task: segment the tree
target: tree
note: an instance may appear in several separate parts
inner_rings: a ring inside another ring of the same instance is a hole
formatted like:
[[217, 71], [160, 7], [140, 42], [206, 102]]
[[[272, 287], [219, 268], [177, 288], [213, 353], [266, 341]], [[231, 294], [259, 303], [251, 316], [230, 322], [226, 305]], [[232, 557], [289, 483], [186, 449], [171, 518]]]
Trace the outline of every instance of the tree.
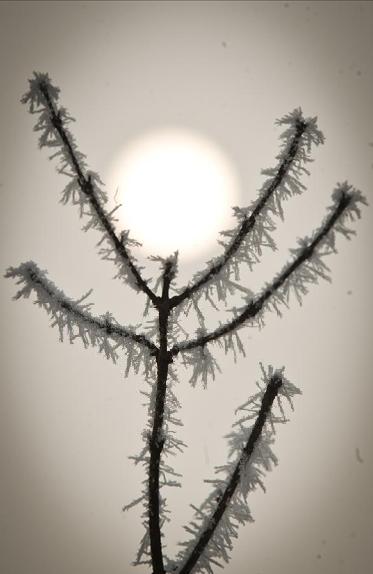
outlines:
[[[323, 143], [323, 136], [317, 126], [316, 118], [304, 118], [299, 108], [277, 121], [285, 130], [281, 136], [283, 143], [274, 168], [262, 170], [266, 177], [257, 199], [246, 209], [235, 208], [236, 228], [222, 233], [222, 253], [207, 263], [206, 269], [196, 275], [187, 286], [179, 288], [175, 285], [178, 263], [178, 252], [167, 258], [152, 257], [160, 266], [160, 275], [155, 281], [144, 278], [144, 268], [139, 265], [130, 248], [137, 244], [126, 231], [119, 233], [116, 228], [115, 209], [109, 212], [105, 207], [107, 198], [98, 175], [88, 170], [86, 162], [67, 126], [72, 120], [66, 109], [58, 105], [59, 89], [53, 86], [47, 74], [35, 73], [22, 100], [38, 118], [34, 129], [40, 133], [39, 146], [51, 148], [59, 163], [58, 171], [69, 178], [60, 200], [64, 204], [70, 202], [79, 207], [81, 217], [88, 218], [83, 230], [96, 229], [103, 235], [97, 247], [102, 258], [113, 261], [117, 268], [117, 277], [148, 298], [144, 314], [155, 313], [143, 330], [119, 324], [110, 313], [97, 317], [90, 312], [89, 292], [76, 301], [67, 297], [32, 260], [7, 270], [6, 277], [14, 278], [21, 286], [14, 298], [28, 297], [34, 292], [37, 304], [51, 316], [52, 326], [58, 326], [61, 342], [65, 336], [72, 342], [79, 337], [85, 346], [93, 345], [115, 362], [122, 350], [127, 356], [126, 376], [131, 371], [142, 372], [149, 385], [148, 427], [144, 433], [144, 449], [133, 461], [145, 465], [146, 473], [142, 495], [124, 509], [143, 502], [145, 533], [134, 564], [150, 564], [153, 574], [201, 572], [213, 573], [213, 566], [227, 562], [239, 524], [252, 520], [247, 503], [248, 494], [259, 485], [264, 489], [263, 475], [277, 460], [271, 449], [276, 424], [285, 422], [284, 402], [291, 402], [300, 391], [285, 378], [284, 369], [262, 368], [262, 379], [255, 394], [238, 409], [241, 415], [229, 436], [230, 458], [227, 464], [216, 469], [220, 475], [211, 481], [211, 493], [199, 508], [194, 506], [196, 518], [186, 529], [190, 537], [174, 560], [165, 556], [162, 547], [162, 528], [168, 517], [162, 492], [165, 487], [180, 486], [175, 472], [165, 458], [183, 449], [184, 444], [176, 437], [174, 427], [182, 424], [177, 417], [178, 403], [172, 389], [177, 377], [175, 364], [178, 359], [192, 369], [191, 385], [201, 380], [204, 387], [219, 367], [210, 349], [217, 344], [236, 356], [245, 352], [238, 331], [252, 324], [263, 325], [265, 313], [272, 310], [280, 314], [283, 306], [288, 306], [291, 293], [301, 302], [310, 284], [317, 283], [319, 278], [329, 279], [329, 270], [324, 261], [325, 256], [335, 251], [336, 234], [340, 233], [349, 239], [354, 232], [346, 224], [360, 216], [360, 204], [367, 204], [362, 194], [346, 182], [336, 186], [328, 213], [318, 229], [300, 241], [291, 258], [271, 281], [256, 295], [238, 283], [240, 266], [248, 265], [250, 269], [259, 261], [264, 246], [276, 249], [271, 234], [275, 227], [274, 217], [283, 218], [282, 202], [305, 189], [299, 178], [308, 171], [305, 166], [310, 160], [311, 146]], [[207, 330], [201, 307], [205, 304], [213, 306], [226, 301], [228, 294], [242, 292], [242, 307], [230, 309], [227, 319], [212, 331]], [[194, 336], [186, 335], [181, 323], [182, 314], [195, 313], [199, 326]]]

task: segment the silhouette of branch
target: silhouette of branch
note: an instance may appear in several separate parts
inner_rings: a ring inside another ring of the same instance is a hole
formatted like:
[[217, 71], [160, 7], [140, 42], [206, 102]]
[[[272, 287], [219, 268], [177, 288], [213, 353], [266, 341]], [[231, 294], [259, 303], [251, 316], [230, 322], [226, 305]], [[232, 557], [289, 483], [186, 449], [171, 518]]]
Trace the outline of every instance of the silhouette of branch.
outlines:
[[[212, 479], [213, 491], [197, 511], [197, 521], [185, 529], [193, 534], [175, 561], [168, 559], [162, 547], [162, 530], [166, 519], [166, 500], [160, 495], [162, 487], [180, 485], [172, 478], [179, 475], [164, 461], [185, 445], [170, 427], [182, 424], [175, 415], [180, 406], [171, 387], [177, 378], [171, 365], [179, 352], [185, 364], [193, 368], [192, 385], [201, 377], [205, 385], [219, 367], [206, 344], [216, 342], [235, 353], [245, 353], [237, 331], [254, 319], [261, 325], [263, 312], [271, 308], [280, 314], [279, 307], [288, 305], [290, 293], [294, 291], [300, 303], [309, 284], [330, 276], [322, 257], [335, 251], [335, 236], [337, 231], [349, 238], [353, 232], [344, 223], [360, 216], [359, 203], [367, 203], [361, 193], [345, 183], [338, 185], [333, 194], [333, 203], [326, 218], [312, 236], [301, 241], [290, 262], [255, 296], [237, 282], [241, 263], [251, 265], [260, 260], [262, 246], [276, 247], [270, 233], [275, 228], [272, 215], [283, 217], [282, 201], [306, 189], [298, 177], [306, 171], [304, 164], [308, 162], [311, 146], [321, 144], [324, 139], [316, 124], [316, 118], [304, 118], [299, 108], [276, 122], [286, 126], [276, 167], [262, 171], [266, 178], [255, 203], [244, 209], [234, 208], [238, 223], [235, 229], [224, 232], [223, 254], [208, 263], [208, 268], [194, 276], [189, 285], [170, 298], [170, 287], [177, 271], [177, 253], [166, 259], [152, 258], [161, 262], [162, 270], [155, 288], [151, 289], [129, 248], [135, 243], [125, 231], [117, 235], [114, 214], [103, 207], [107, 200], [98, 175], [88, 170], [85, 160], [67, 126], [72, 119], [64, 108], [58, 105], [59, 89], [52, 85], [47, 74], [35, 73], [22, 102], [29, 104], [30, 112], [39, 115], [34, 129], [40, 133], [39, 146], [53, 148], [53, 157], [59, 157], [59, 172], [71, 178], [62, 193], [62, 204], [70, 201], [80, 207], [80, 215], [90, 217], [83, 229], [95, 228], [107, 244], [98, 251], [104, 259], [113, 260], [119, 269], [118, 275], [134, 289], [147, 295], [145, 314], [152, 303], [156, 312], [146, 324], [147, 334], [137, 333], [135, 327], [122, 327], [109, 313], [95, 318], [90, 311], [91, 303], [86, 302], [89, 292], [76, 301], [69, 298], [48, 279], [35, 263], [29, 262], [8, 269], [5, 276], [16, 279], [21, 286], [14, 298], [29, 297], [33, 291], [36, 295], [36, 304], [45, 309], [59, 330], [61, 342], [66, 334], [71, 343], [79, 337], [85, 346], [96, 346], [115, 362], [120, 348], [127, 352], [127, 376], [131, 367], [137, 373], [141, 370], [151, 390], [143, 393], [148, 399], [148, 425], [143, 434], [145, 445], [140, 454], [132, 458], [146, 467], [142, 495], [123, 508], [131, 508], [140, 502], [144, 503], [143, 523], [146, 529], [134, 564], [149, 564], [154, 574], [176, 571], [180, 574], [190, 574], [194, 569], [212, 574], [212, 565], [221, 565], [218, 560], [226, 561], [239, 524], [252, 519], [246, 501], [248, 493], [259, 484], [263, 489], [262, 474], [278, 461], [270, 448], [274, 423], [286, 421], [280, 398], [289, 399], [300, 391], [284, 378], [283, 371], [263, 370], [263, 385], [257, 383], [260, 390], [239, 409], [249, 412], [234, 425], [240, 429], [229, 434], [231, 450], [228, 463], [216, 470], [225, 472], [225, 479]], [[213, 295], [223, 300], [237, 289], [245, 292], [244, 307], [233, 310], [233, 318], [211, 332], [207, 332], [204, 317], [197, 304], [202, 292], [214, 307]], [[200, 327], [191, 340], [178, 320], [181, 311], [186, 312], [194, 306]], [[280, 417], [272, 407], [277, 397]], [[161, 294], [156, 296], [162, 281]]]
[[[158, 351], [158, 347], [142, 334], [138, 334], [133, 331], [118, 324], [109, 313], [100, 317], [95, 317], [89, 313], [89, 309], [92, 304], [82, 302], [90, 295], [91, 291], [77, 301], [70, 299], [50, 281], [34, 262], [27, 262], [22, 264], [17, 268], [9, 268], [5, 274], [6, 278], [18, 278], [18, 284], [24, 284], [13, 299], [28, 298], [33, 290], [37, 297], [35, 303], [44, 308], [52, 318], [52, 326], [58, 326], [60, 334], [60, 340], [62, 341], [66, 330], [71, 343], [78, 337], [82, 340], [85, 347], [90, 344], [99, 346], [100, 350], [105, 352], [106, 356], [115, 362], [117, 357], [116, 349], [122, 346], [127, 347], [130, 342], [138, 345], [154, 354]], [[109, 337], [114, 344], [110, 342]]]
[[[68, 176], [74, 177], [82, 193], [87, 199], [91, 208], [96, 215], [103, 231], [107, 236], [116, 253], [130, 271], [134, 280], [133, 286], [145, 293], [154, 304], [158, 299], [141, 275], [140, 270], [136, 265], [126, 245], [126, 233], [119, 238], [116, 233], [112, 223], [112, 218], [106, 212], [101, 203], [93, 181], [92, 174], [85, 174], [83, 155], [76, 150], [73, 137], [64, 124], [72, 119], [63, 108], [58, 109], [56, 104], [59, 91], [50, 84], [48, 76], [44, 74], [35, 74], [35, 79], [30, 81], [31, 89], [22, 99], [23, 103], [30, 101], [30, 109], [34, 114], [41, 110], [34, 110], [35, 98], [40, 107], [44, 105], [49, 117], [42, 116], [35, 129], [44, 132], [39, 141], [40, 147], [49, 146], [56, 147], [60, 144], [63, 148], [62, 152], [58, 151], [52, 156], [61, 155], [74, 174]], [[35, 89], [39, 90], [42, 97], [36, 98]], [[57, 141], [53, 139], [53, 135], [58, 135]], [[54, 129], [55, 134], [51, 133]]]
[[[365, 197], [346, 183], [337, 187], [333, 195], [334, 205], [330, 208], [331, 212], [319, 229], [315, 232], [312, 240], [305, 240], [301, 242], [301, 246], [294, 260], [285, 266], [281, 273], [266, 288], [258, 298], [251, 299], [248, 303], [234, 319], [210, 333], [202, 335], [193, 340], [176, 345], [169, 351], [173, 357], [180, 352], [192, 350], [218, 340], [241, 327], [249, 320], [254, 318], [260, 314], [268, 301], [277, 297], [277, 303], [286, 303], [291, 286], [295, 289], [299, 299], [301, 294], [307, 293], [306, 282], [315, 282], [318, 275], [327, 279], [325, 272], [327, 268], [318, 257], [314, 268], [308, 269], [304, 275], [300, 274], [298, 284], [294, 281], [293, 285], [289, 281], [297, 272], [301, 272], [303, 266], [314, 258], [318, 249], [324, 245], [328, 250], [324, 253], [319, 253], [319, 257], [331, 251], [335, 251], [334, 242], [334, 234], [328, 239], [328, 234], [332, 233], [334, 227], [348, 238], [353, 232], [343, 226], [343, 216], [347, 215], [360, 217], [360, 212], [357, 203], [366, 203]], [[278, 291], [287, 283], [286, 293], [282, 296]]]
[[168, 351], [168, 320], [170, 311], [169, 306], [169, 288], [176, 269], [175, 259], [170, 258], [164, 262], [162, 295], [158, 308], [159, 317], [158, 321], [159, 327], [159, 349], [157, 355], [157, 382], [153, 420], [153, 426], [149, 440], [150, 459], [149, 464], [149, 529], [151, 557], [154, 574], [164, 574], [164, 567], [161, 538], [160, 509], [160, 461], [165, 442], [165, 436], [163, 427], [169, 365], [171, 361]]
[[[260, 216], [278, 189], [283, 186], [296, 159], [300, 162], [309, 161], [305, 153], [300, 153], [302, 148], [306, 144], [301, 140], [309, 129], [309, 140], [306, 145], [310, 149], [310, 143], [323, 143], [323, 135], [316, 128], [315, 119], [304, 120], [300, 110], [295, 110], [292, 114], [278, 121], [279, 124], [291, 121], [292, 125], [292, 136], [289, 143], [285, 148], [284, 153], [279, 156], [281, 159], [276, 170], [269, 170], [270, 172], [275, 171], [274, 176], [264, 188], [250, 213], [245, 213], [238, 228], [235, 232], [230, 242], [226, 245], [225, 252], [204, 272], [200, 273], [199, 277], [195, 283], [187, 287], [179, 294], [171, 298], [171, 306], [175, 307], [190, 297], [204, 286], [217, 277], [237, 253], [245, 239], [253, 230]], [[294, 178], [293, 183], [293, 193], [299, 193], [294, 188], [301, 185]], [[282, 216], [279, 198], [276, 203], [276, 208]]]
[[[189, 574], [200, 559], [206, 548], [221, 525], [223, 517], [231, 506], [233, 497], [240, 483], [246, 500], [249, 487], [244, 483], [248, 480], [243, 477], [250, 471], [252, 456], [260, 440], [264, 426], [271, 416], [271, 410], [274, 400], [278, 395], [283, 383], [281, 372], [276, 371], [270, 378], [261, 400], [260, 410], [256, 414], [256, 419], [248, 437], [242, 447], [241, 453], [233, 467], [223, 488], [221, 481], [210, 481], [219, 485], [207, 499], [200, 511], [195, 508], [202, 524], [197, 533], [193, 533], [197, 541], [188, 543], [184, 558], [177, 574]], [[222, 539], [215, 541], [215, 547], [206, 558], [209, 564], [213, 562], [220, 566], [216, 559], [221, 557], [228, 562], [229, 557], [226, 551], [231, 546], [230, 538], [234, 536], [234, 525], [230, 523], [230, 532], [224, 534]], [[261, 484], [260, 478], [255, 476], [255, 469], [251, 469], [250, 485], [253, 481]], [[251, 515], [241, 507], [242, 521], [251, 519]], [[231, 519], [227, 517], [225, 521], [227, 527]], [[249, 402], [253, 402], [258, 396], [254, 396]], [[205, 513], [211, 512], [210, 517]]]

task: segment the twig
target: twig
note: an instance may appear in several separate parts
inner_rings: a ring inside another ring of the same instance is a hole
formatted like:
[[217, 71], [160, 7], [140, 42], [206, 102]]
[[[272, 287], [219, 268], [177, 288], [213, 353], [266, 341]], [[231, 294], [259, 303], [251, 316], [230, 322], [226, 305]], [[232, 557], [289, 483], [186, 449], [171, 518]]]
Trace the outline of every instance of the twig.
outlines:
[[178, 574], [189, 574], [197, 563], [204, 550], [210, 541], [224, 514], [240, 481], [241, 471], [243, 466], [249, 464], [251, 456], [254, 450], [256, 444], [260, 437], [273, 403], [282, 384], [282, 377], [276, 373], [270, 380], [263, 397], [260, 410], [252, 430], [245, 446], [226, 487], [220, 498], [215, 511], [208, 521], [208, 525], [199, 537], [189, 557], [178, 572]]
[[43, 95], [50, 114], [50, 118], [53, 125], [67, 151], [75, 171], [78, 184], [82, 192], [88, 197], [89, 201], [97, 216], [113, 245], [115, 250], [129, 268], [134, 276], [136, 284], [150, 299], [155, 304], [158, 298], [149, 287], [146, 282], [142, 277], [139, 270], [133, 261], [123, 241], [119, 239], [95, 193], [90, 176], [85, 176], [77, 158], [70, 140], [68, 130], [64, 127], [61, 114], [55, 107], [49, 94], [47, 82], [41, 81], [39, 85], [39, 89]]
[[169, 352], [175, 357], [180, 351], [188, 351], [205, 345], [221, 338], [244, 325], [246, 321], [254, 318], [261, 312], [267, 301], [277, 293], [280, 288], [306, 261], [311, 259], [319, 245], [328, 234], [353, 201], [353, 196], [342, 190], [339, 199], [331, 214], [315, 235], [314, 239], [301, 250], [300, 254], [296, 257], [292, 263], [288, 264], [280, 274], [263, 292], [259, 297], [253, 299], [245, 306], [243, 311], [239, 314], [231, 321], [220, 327], [212, 332], [175, 346]]
[[[13, 298], [28, 297], [33, 289], [38, 297], [36, 303], [46, 308], [53, 318], [60, 329], [60, 336], [62, 340], [62, 331], [64, 326], [69, 327], [71, 340], [75, 337], [71, 331], [71, 326], [75, 324], [88, 330], [94, 329], [95, 335], [99, 332], [110, 337], [115, 339], [116, 342], [128, 339], [146, 348], [154, 355], [158, 350], [158, 347], [148, 339], [145, 335], [136, 333], [128, 328], [124, 327], [109, 319], [108, 315], [101, 317], [95, 317], [87, 311], [88, 305], [82, 305], [81, 302], [85, 297], [76, 302], [69, 298], [48, 279], [35, 263], [31, 262], [21, 264], [18, 268], [9, 268], [4, 277], [11, 278], [18, 278], [20, 283], [24, 283], [24, 287]], [[62, 322], [62, 316], [65, 318]], [[79, 335], [84, 339], [83, 335]]]
[[297, 154], [302, 136], [307, 128], [307, 123], [304, 119], [299, 119], [296, 124], [296, 129], [294, 137], [289, 147], [285, 156], [279, 166], [276, 175], [262, 196], [249, 216], [244, 217], [236, 235], [229, 245], [226, 250], [217, 263], [207, 270], [197, 282], [192, 285], [187, 287], [183, 292], [171, 298], [171, 307], [177, 307], [183, 300], [188, 299], [197, 291], [221, 272], [238, 250], [247, 235], [251, 232], [254, 227], [258, 217], [274, 193], [283, 182]]

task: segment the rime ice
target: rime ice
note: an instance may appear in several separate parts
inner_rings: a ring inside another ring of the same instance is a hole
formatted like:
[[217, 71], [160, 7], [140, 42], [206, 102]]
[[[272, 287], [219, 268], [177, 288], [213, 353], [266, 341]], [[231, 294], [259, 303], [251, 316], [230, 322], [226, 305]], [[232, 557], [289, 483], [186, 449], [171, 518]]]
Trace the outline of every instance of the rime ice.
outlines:
[[[222, 253], [207, 263], [206, 269], [196, 274], [187, 286], [180, 288], [175, 285], [177, 270], [177, 253], [168, 258], [152, 258], [160, 265], [160, 274], [151, 289], [151, 280], [146, 278], [130, 250], [136, 243], [126, 230], [117, 232], [115, 210], [106, 211], [107, 197], [99, 176], [88, 169], [85, 156], [80, 152], [68, 126], [73, 120], [65, 108], [59, 106], [59, 89], [52, 84], [47, 74], [35, 73], [22, 100], [37, 117], [35, 131], [39, 132], [39, 146], [50, 148], [53, 158], [58, 160], [58, 171], [69, 179], [62, 193], [61, 202], [76, 205], [85, 221], [84, 230], [95, 229], [103, 235], [98, 246], [101, 258], [114, 262], [118, 278], [147, 297], [144, 314], [147, 318], [143, 326], [121, 326], [109, 312], [96, 318], [91, 312], [90, 291], [76, 300], [65, 295], [33, 261], [8, 268], [5, 276], [15, 279], [20, 287], [14, 299], [34, 297], [35, 303], [49, 314], [52, 327], [57, 327], [61, 340], [81, 340], [85, 347], [94, 346], [115, 363], [123, 352], [127, 359], [126, 376], [131, 372], [143, 374], [148, 386], [144, 394], [148, 410], [148, 422], [143, 434], [144, 446], [140, 453], [131, 458], [144, 467], [146, 477], [138, 497], [125, 506], [124, 511], [142, 503], [144, 532], [134, 564], [148, 564], [153, 574], [201, 572], [212, 574], [214, 567], [228, 562], [239, 525], [252, 520], [247, 498], [259, 485], [263, 490], [265, 473], [278, 463], [272, 449], [276, 425], [286, 422], [286, 402], [293, 408], [293, 397], [301, 392], [285, 378], [283, 369], [262, 368], [262, 379], [257, 385], [258, 389], [237, 411], [240, 415], [228, 437], [229, 461], [216, 469], [217, 476], [211, 480], [211, 493], [199, 507], [193, 506], [196, 518], [185, 528], [189, 537], [175, 559], [165, 555], [162, 540], [162, 528], [170, 513], [164, 492], [168, 487], [181, 486], [180, 477], [169, 463], [169, 457], [181, 452], [186, 445], [175, 436], [181, 423], [178, 417], [179, 404], [174, 390], [178, 383], [177, 368], [180, 364], [191, 371], [191, 384], [204, 386], [221, 371], [213, 353], [215, 343], [236, 359], [245, 352], [240, 330], [251, 325], [263, 326], [265, 314], [270, 311], [280, 314], [294, 295], [300, 304], [310, 285], [330, 276], [324, 257], [335, 252], [338, 233], [350, 239], [354, 232], [348, 225], [360, 216], [360, 207], [367, 202], [363, 195], [347, 182], [337, 185], [332, 195], [332, 203], [322, 224], [291, 251], [290, 259], [257, 294], [239, 283], [241, 265], [251, 268], [259, 262], [263, 248], [276, 249], [271, 234], [275, 227], [275, 217], [283, 218], [283, 202], [306, 190], [301, 178], [306, 174], [312, 148], [325, 141], [315, 118], [305, 118], [299, 108], [276, 122], [285, 129], [281, 135], [282, 145], [274, 167], [263, 170], [264, 181], [257, 199], [245, 209], [233, 208], [238, 223], [234, 229], [222, 232], [220, 243]], [[214, 330], [208, 331], [200, 302], [206, 302], [214, 308], [231, 293], [241, 293], [243, 306], [233, 308]], [[185, 332], [182, 319], [192, 311], [199, 325], [195, 333]]]

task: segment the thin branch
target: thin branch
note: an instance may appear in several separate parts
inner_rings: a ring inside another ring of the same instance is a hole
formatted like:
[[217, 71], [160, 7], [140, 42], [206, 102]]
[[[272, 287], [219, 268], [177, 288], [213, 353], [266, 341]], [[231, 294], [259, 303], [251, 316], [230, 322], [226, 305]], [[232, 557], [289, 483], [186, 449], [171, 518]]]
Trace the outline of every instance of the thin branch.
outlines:
[[[38, 88], [43, 97], [45, 106], [48, 111], [50, 121], [59, 137], [66, 151], [81, 192], [87, 197], [92, 209], [96, 214], [103, 229], [106, 233], [118, 256], [122, 259], [133, 275], [137, 288], [145, 293], [155, 305], [157, 298], [142, 277], [140, 271], [135, 264], [122, 238], [118, 237], [112, 225], [110, 217], [106, 213], [95, 191], [90, 174], [86, 175], [79, 159], [79, 156], [74, 148], [73, 139], [69, 131], [65, 126], [63, 120], [67, 118], [66, 110], [62, 109], [57, 109], [53, 101], [56, 97], [55, 92], [52, 100], [50, 93], [50, 89], [55, 90], [44, 75], [36, 75]], [[51, 134], [47, 133], [45, 139], [45, 143], [41, 145], [48, 145], [47, 138]], [[27, 102], [28, 100], [27, 94], [22, 101]]]
[[[331, 213], [315, 234], [313, 240], [309, 242], [305, 241], [298, 254], [292, 262], [286, 266], [273, 282], [257, 298], [252, 299], [234, 319], [210, 333], [200, 336], [193, 340], [176, 345], [170, 350], [170, 354], [174, 356], [183, 351], [188, 351], [205, 345], [211, 342], [216, 341], [243, 326], [245, 322], [258, 316], [268, 301], [276, 296], [283, 285], [314, 256], [318, 248], [327, 240], [328, 236], [339, 223], [343, 216], [350, 212], [350, 217], [354, 214], [361, 215], [357, 206], [357, 202], [366, 203], [365, 198], [356, 190], [352, 191], [350, 186], [346, 183], [336, 189], [333, 195], [335, 202], [331, 209]], [[341, 225], [340, 231], [348, 237], [352, 232]], [[325, 277], [322, 271], [314, 270], [313, 282], [318, 274]], [[334, 248], [334, 236], [329, 240], [329, 247]], [[305, 293], [305, 288], [301, 287]]]
[[[310, 124], [299, 115], [295, 120], [295, 132], [292, 140], [287, 148], [286, 152], [278, 166], [277, 172], [268, 187], [264, 189], [264, 192], [249, 215], [244, 216], [239, 227], [230, 243], [221, 257], [208, 269], [200, 277], [193, 285], [189, 286], [181, 293], [171, 298], [171, 306], [176, 307], [183, 301], [190, 298], [193, 294], [209, 282], [215, 278], [232, 259], [239, 249], [245, 239], [253, 229], [259, 216], [262, 212], [276, 191], [283, 183], [289, 172], [302, 144], [302, 137]], [[322, 141], [322, 135], [319, 133], [320, 141]]]
[[148, 495], [149, 499], [149, 532], [151, 552], [151, 557], [154, 574], [164, 574], [164, 568], [161, 535], [160, 514], [161, 510], [160, 491], [160, 463], [161, 455], [164, 445], [163, 428], [164, 410], [166, 393], [167, 385], [166, 387], [168, 365], [163, 363], [158, 363], [157, 389], [152, 432], [149, 441], [149, 449], [150, 453], [149, 470]]
[[213, 514], [207, 522], [207, 526], [198, 538], [196, 543], [189, 556], [178, 572], [178, 574], [189, 574], [193, 569], [210, 541], [222, 518], [240, 482], [242, 470], [249, 463], [255, 447], [261, 435], [264, 426], [270, 413], [273, 402], [278, 394], [279, 390], [283, 383], [281, 375], [276, 373], [271, 378], [265, 391], [262, 401], [260, 410], [248, 439], [242, 451], [241, 456], [238, 461], [224, 491], [221, 495], [215, 510]]
[[[63, 340], [63, 333], [66, 328], [71, 342], [79, 336], [87, 347], [89, 341], [93, 344], [99, 342], [102, 347], [106, 344], [103, 339], [109, 337], [116, 342], [118, 346], [124, 344], [128, 340], [139, 345], [154, 354], [158, 351], [158, 347], [142, 334], [138, 334], [128, 328], [123, 327], [114, 320], [109, 313], [100, 317], [94, 317], [88, 310], [91, 304], [81, 304], [90, 292], [77, 301], [70, 299], [50, 281], [34, 262], [27, 262], [22, 264], [17, 268], [9, 268], [5, 274], [6, 278], [18, 278], [18, 284], [22, 283], [23, 287], [17, 293], [14, 298], [29, 297], [33, 289], [37, 296], [36, 303], [45, 308], [54, 320], [53, 325], [58, 325], [60, 333], [60, 339]], [[114, 361], [117, 355], [113, 353], [114, 349], [104, 347], [105, 353], [110, 355]], [[75, 332], [78, 327], [78, 333]]]
[[168, 340], [169, 298], [169, 289], [175, 270], [174, 258], [170, 258], [164, 261], [163, 272], [163, 283], [161, 300], [158, 307], [159, 317], [159, 350], [157, 356], [157, 380], [153, 424], [149, 444], [150, 455], [148, 492], [149, 500], [149, 530], [152, 566], [154, 574], [165, 574], [161, 536], [160, 513], [161, 509], [160, 490], [160, 472], [161, 456], [165, 443], [164, 428], [164, 417], [166, 398], [168, 372], [170, 360], [168, 352]]

